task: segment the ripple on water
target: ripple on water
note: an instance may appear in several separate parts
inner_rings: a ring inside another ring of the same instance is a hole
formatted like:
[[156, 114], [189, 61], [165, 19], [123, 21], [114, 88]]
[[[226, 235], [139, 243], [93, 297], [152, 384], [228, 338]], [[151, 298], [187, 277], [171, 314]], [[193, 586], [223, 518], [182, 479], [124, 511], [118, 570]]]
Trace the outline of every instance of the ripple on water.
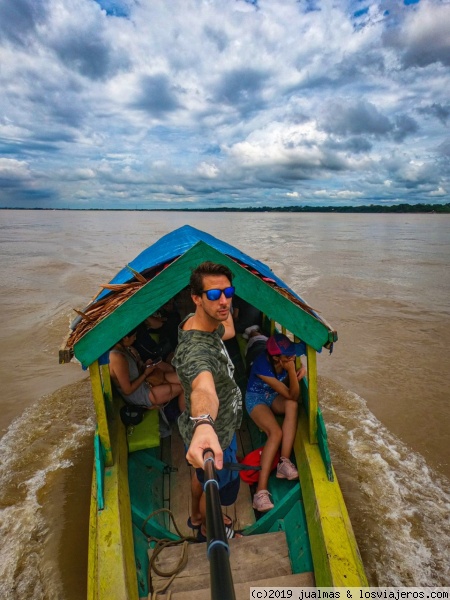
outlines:
[[374, 586], [450, 586], [449, 544], [450, 540], [450, 482], [430, 469], [421, 455], [412, 451], [384, 427], [368, 409], [364, 400], [357, 395], [344, 389], [328, 379], [320, 378], [322, 406], [327, 426], [332, 456], [347, 502], [351, 518], [370, 583]]

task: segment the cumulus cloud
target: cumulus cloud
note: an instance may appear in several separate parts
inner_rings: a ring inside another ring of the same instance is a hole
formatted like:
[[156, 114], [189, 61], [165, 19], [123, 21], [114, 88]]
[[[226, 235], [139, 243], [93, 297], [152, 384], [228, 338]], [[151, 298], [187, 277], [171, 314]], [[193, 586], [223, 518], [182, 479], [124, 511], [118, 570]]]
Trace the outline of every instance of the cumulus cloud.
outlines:
[[215, 91], [215, 102], [222, 103], [239, 110], [244, 113], [253, 111], [263, 107], [262, 92], [267, 75], [262, 71], [252, 68], [241, 68], [225, 73], [224, 73]]
[[166, 74], [160, 74], [144, 76], [140, 83], [140, 91], [137, 99], [133, 106], [141, 109], [149, 113], [149, 115], [162, 118], [168, 113], [175, 111], [181, 106], [178, 100], [176, 87], [170, 81]]
[[445, 66], [450, 66], [450, 34], [449, 30], [450, 16], [450, 4], [436, 3], [428, 4], [424, 3], [418, 6], [417, 10], [409, 14], [400, 33], [401, 53], [402, 64], [405, 68], [414, 67], [419, 67], [423, 68], [434, 63], [440, 63]]
[[29, 179], [30, 175], [28, 166], [25, 161], [20, 161], [13, 159], [4, 158], [0, 158], [0, 181], [2, 181], [3, 185], [13, 184], [15, 182], [22, 181], [25, 179]]
[[442, 156], [446, 158], [450, 158], [450, 137], [446, 137], [448, 138], [444, 139], [437, 149], [438, 151], [441, 155]]
[[0, 4], [0, 39], [7, 40], [20, 46], [26, 45], [27, 42], [36, 31], [37, 26], [47, 18], [47, 2], [43, 1], [23, 0], [15, 0], [14, 2], [3, 0]]
[[418, 112], [425, 115], [429, 115], [434, 117], [438, 119], [445, 126], [450, 116], [450, 103], [442, 104], [434, 102], [430, 105], [418, 108]]
[[392, 131], [393, 126], [388, 117], [381, 113], [374, 104], [363, 99], [356, 101], [349, 101], [342, 100], [332, 102], [327, 109], [327, 114], [324, 124], [325, 129], [332, 133], [340, 135], [358, 135], [365, 134], [377, 136], [384, 136]]
[[206, 178], [213, 179], [217, 177], [219, 172], [219, 170], [217, 166], [213, 164], [205, 163], [207, 162], [202, 162], [198, 167], [197, 171], [199, 175]]
[[0, 182], [0, 206], [20, 205], [55, 206], [81, 203], [85, 206], [127, 207], [201, 206], [284, 203], [346, 203], [397, 202], [403, 195], [411, 202], [446, 201], [450, 187], [449, 101], [448, 95], [450, 67], [449, 4], [438, 0], [422, 0], [413, 4], [395, 0], [362, 6], [355, 0], [321, 4], [269, 0], [224, 2], [217, 0], [183, 0], [142, 2], [123, 0], [0, 0]]
[[393, 139], [398, 142], [403, 142], [407, 136], [415, 134], [418, 130], [419, 126], [415, 119], [407, 115], [400, 114], [395, 117], [395, 126], [393, 134]]
[[443, 187], [439, 187], [439, 188], [434, 190], [430, 192], [430, 196], [435, 197], [443, 197], [447, 196], [447, 192]]

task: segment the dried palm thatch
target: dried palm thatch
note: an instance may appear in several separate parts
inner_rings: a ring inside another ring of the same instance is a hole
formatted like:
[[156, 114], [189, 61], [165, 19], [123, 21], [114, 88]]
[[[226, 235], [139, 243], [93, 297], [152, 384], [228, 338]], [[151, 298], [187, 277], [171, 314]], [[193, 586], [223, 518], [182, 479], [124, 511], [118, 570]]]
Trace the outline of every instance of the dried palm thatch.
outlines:
[[66, 343], [67, 347], [71, 349], [76, 343], [80, 339], [100, 321], [113, 312], [139, 289], [146, 284], [139, 282], [133, 282], [116, 286], [106, 285], [101, 287], [114, 292], [96, 303], [95, 301], [82, 311], [73, 309], [81, 318], [79, 322], [69, 336]]

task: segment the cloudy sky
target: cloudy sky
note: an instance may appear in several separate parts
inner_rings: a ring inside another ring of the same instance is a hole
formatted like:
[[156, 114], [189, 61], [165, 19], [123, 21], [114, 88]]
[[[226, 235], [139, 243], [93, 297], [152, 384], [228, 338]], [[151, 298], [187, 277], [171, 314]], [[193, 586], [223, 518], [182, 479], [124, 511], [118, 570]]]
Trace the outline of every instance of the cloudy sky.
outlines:
[[423, 0], [356, 0], [0, 0], [0, 207], [141, 208], [205, 208], [215, 206], [357, 205], [373, 203], [441, 203], [450, 201], [450, 0]]

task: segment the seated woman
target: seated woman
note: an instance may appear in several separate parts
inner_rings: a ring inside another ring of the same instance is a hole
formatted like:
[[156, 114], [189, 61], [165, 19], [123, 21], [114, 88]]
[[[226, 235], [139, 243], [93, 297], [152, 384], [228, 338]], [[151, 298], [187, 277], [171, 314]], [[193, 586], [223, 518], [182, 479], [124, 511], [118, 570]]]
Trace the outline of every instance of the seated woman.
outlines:
[[[271, 510], [274, 506], [269, 497], [268, 480], [276, 453], [281, 443], [281, 456], [277, 468], [277, 478], [284, 478], [291, 480], [298, 478], [298, 471], [289, 459], [292, 451], [297, 425], [299, 390], [299, 382], [307, 372], [304, 366], [297, 370], [295, 364], [295, 357], [305, 353], [305, 343], [293, 343], [283, 334], [275, 334], [267, 340], [266, 351], [257, 357], [252, 366], [246, 392], [246, 409], [253, 421], [268, 437], [261, 455], [261, 469], [257, 488], [253, 501], [253, 507], [260, 512]], [[285, 415], [282, 427], [278, 424], [275, 415]]]
[[[110, 352], [110, 369], [111, 377], [119, 392], [127, 403], [152, 408], [164, 405], [174, 398], [178, 396], [180, 412], [184, 410], [184, 393], [174, 368], [169, 364], [161, 362], [154, 366], [151, 359], [143, 363], [139, 355], [132, 345], [135, 340], [136, 330], [133, 330], [114, 345]], [[151, 384], [146, 379], [158, 373], [161, 375], [158, 382]]]

